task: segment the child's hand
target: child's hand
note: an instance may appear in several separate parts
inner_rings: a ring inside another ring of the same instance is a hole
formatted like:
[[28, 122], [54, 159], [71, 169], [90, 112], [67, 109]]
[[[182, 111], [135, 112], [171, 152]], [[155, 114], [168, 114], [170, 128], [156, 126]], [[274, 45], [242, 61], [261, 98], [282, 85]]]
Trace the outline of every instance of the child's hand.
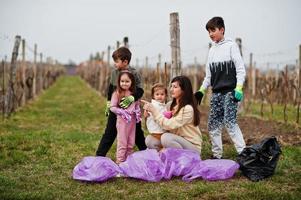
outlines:
[[172, 111], [164, 111], [163, 114], [165, 118], [170, 119], [172, 116]]
[[197, 103], [200, 105], [200, 104], [205, 93], [205, 88], [201, 87], [198, 91], [194, 93], [195, 98]]
[[116, 114], [120, 116], [128, 123], [132, 122], [131, 121], [131, 114], [126, 110], [119, 108], [116, 110]]
[[108, 117], [109, 116], [110, 108], [110, 101], [107, 101], [105, 111], [105, 116]]
[[125, 109], [126, 108], [127, 108], [131, 105], [132, 101], [133, 103], [135, 99], [134, 98], [131, 94], [130, 96], [123, 97], [121, 100], [121, 101], [119, 105], [120, 107]]
[[146, 118], [150, 116], [149, 111], [148, 113], [145, 109], [143, 113], [144, 114], [144, 118]]
[[155, 111], [155, 107], [153, 106], [154, 105], [149, 102], [144, 100], [142, 100], [140, 101], [144, 104], [143, 109], [152, 113]]
[[241, 101], [243, 97], [243, 95], [242, 86], [239, 85], [235, 87], [237, 88], [234, 89], [234, 96], [236, 101]]

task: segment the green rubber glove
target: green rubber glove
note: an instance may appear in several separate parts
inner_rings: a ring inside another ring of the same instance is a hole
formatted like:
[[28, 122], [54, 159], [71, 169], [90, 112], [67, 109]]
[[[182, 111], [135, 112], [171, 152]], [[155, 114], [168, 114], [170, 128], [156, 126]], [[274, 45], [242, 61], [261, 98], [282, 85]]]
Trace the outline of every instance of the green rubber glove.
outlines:
[[200, 87], [200, 88], [196, 93], [195, 91], [194, 95], [196, 99], [197, 104], [199, 104], [199, 106], [205, 93], [205, 88], [204, 87]]
[[135, 98], [134, 100], [134, 96], [130, 95], [130, 96], [123, 97], [121, 100], [121, 101], [119, 105], [120, 107], [125, 109], [126, 108], [130, 106], [133, 101], [134, 103]]
[[241, 101], [243, 97], [242, 85], [241, 87], [241, 85], [237, 85], [235, 89], [234, 90], [235, 93], [234, 96], [237, 101]]
[[110, 108], [110, 101], [107, 101], [105, 111], [105, 115], [106, 117], [109, 116]]

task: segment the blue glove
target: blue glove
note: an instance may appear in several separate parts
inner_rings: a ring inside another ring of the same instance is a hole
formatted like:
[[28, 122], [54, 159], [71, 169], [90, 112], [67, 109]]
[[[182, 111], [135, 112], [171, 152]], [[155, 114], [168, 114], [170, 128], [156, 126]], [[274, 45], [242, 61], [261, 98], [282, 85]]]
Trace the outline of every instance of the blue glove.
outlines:
[[131, 105], [132, 101], [133, 103], [135, 99], [134, 98], [131, 94], [130, 96], [123, 97], [121, 100], [121, 101], [119, 105], [120, 107], [125, 109], [126, 108], [127, 108]]

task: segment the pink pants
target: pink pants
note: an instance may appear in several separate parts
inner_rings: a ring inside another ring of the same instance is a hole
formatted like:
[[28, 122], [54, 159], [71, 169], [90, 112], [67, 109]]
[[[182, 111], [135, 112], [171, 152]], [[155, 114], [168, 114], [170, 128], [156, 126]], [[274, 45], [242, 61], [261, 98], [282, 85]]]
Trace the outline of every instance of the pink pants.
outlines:
[[136, 120], [135, 115], [132, 115], [132, 119], [130, 123], [126, 123], [120, 116], [117, 116], [116, 129], [117, 127], [117, 145], [116, 158], [116, 162], [119, 163], [124, 162], [129, 155], [133, 152], [133, 150], [135, 142], [136, 122]]

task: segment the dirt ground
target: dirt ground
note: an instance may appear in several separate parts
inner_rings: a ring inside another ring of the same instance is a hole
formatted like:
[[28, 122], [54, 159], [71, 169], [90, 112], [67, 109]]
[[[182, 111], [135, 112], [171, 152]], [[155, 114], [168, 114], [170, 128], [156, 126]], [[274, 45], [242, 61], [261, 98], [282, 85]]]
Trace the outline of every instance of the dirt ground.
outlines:
[[[247, 145], [251, 145], [259, 142], [266, 137], [275, 136], [281, 145], [285, 146], [292, 145], [301, 145], [301, 128], [293, 125], [286, 125], [282, 122], [262, 120], [255, 117], [248, 117], [238, 116], [238, 123], [242, 131], [245, 140]], [[200, 110], [201, 110], [201, 125], [200, 125], [202, 133], [208, 134], [207, 126], [208, 112], [208, 108], [202, 106]], [[231, 140], [224, 128], [223, 133], [223, 143], [231, 143]]]

